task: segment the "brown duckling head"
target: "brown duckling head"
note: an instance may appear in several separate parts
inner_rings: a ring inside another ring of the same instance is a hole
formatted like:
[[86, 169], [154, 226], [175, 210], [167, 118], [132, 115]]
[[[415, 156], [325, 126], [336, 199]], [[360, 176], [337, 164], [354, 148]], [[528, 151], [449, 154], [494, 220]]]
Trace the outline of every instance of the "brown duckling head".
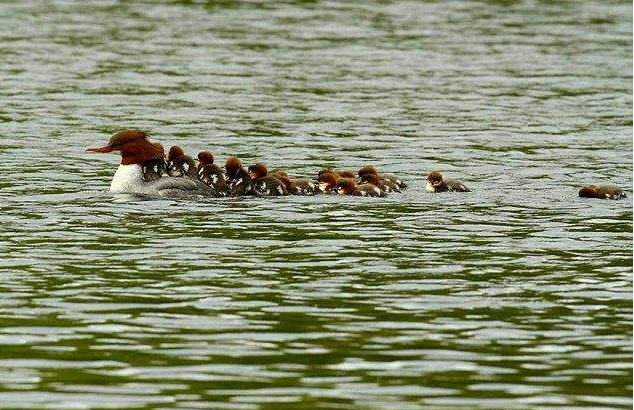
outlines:
[[214, 158], [213, 154], [209, 151], [202, 151], [200, 152], [199, 152], [197, 157], [201, 165], [210, 165], [214, 163]]
[[239, 172], [242, 168], [242, 164], [238, 157], [233, 156], [229, 156], [231, 157], [228, 157], [225, 163], [225, 169], [229, 178], [230, 179], [234, 179], [238, 177]]
[[177, 158], [182, 156], [185, 155], [185, 154], [182, 148], [178, 146], [171, 146], [168, 155], [168, 160], [172, 161]]
[[293, 188], [294, 184], [290, 177], [284, 173], [281, 174], [277, 173], [274, 176], [282, 182], [286, 187], [289, 191]]
[[373, 166], [365, 166], [358, 171], [358, 176], [363, 179], [364, 175], [369, 175], [371, 174], [378, 175], [378, 173], [377, 169]]
[[433, 186], [438, 186], [442, 184], [443, 182], [443, 177], [441, 173], [437, 171], [432, 171], [434, 172], [429, 173], [427, 177], [427, 181]]
[[356, 189], [356, 184], [354, 179], [352, 178], [341, 178], [337, 183], [338, 193], [341, 195], [352, 195]]
[[318, 176], [318, 183], [321, 190], [325, 192], [334, 189], [337, 185], [339, 179], [338, 175], [331, 172], [325, 172]]
[[361, 175], [361, 183], [368, 183], [377, 186], [381, 186], [381, 181], [377, 174], [371, 173], [366, 173]]
[[599, 197], [598, 187], [592, 185], [590, 186], [586, 186], [581, 188], [579, 192], [579, 197], [595, 198]]
[[260, 178], [264, 177], [268, 175], [268, 171], [266, 165], [263, 163], [256, 163], [256, 164], [249, 166], [248, 170], [249, 174], [252, 179]]

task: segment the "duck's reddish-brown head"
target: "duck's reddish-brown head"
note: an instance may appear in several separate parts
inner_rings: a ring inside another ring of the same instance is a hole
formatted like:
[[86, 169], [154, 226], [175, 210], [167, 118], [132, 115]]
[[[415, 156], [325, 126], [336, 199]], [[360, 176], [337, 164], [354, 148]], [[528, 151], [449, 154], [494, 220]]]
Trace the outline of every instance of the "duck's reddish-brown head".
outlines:
[[358, 176], [363, 179], [364, 175], [375, 174], [373, 175], [378, 175], [378, 172], [376, 168], [372, 166], [365, 166], [358, 171]]
[[354, 179], [352, 178], [341, 178], [337, 183], [338, 193], [341, 195], [351, 195], [356, 189], [356, 184]]
[[261, 178], [267, 176], [268, 172], [266, 165], [262, 163], [256, 163], [258, 164], [251, 165], [248, 169], [249, 174], [252, 179]]
[[437, 171], [432, 171], [434, 172], [429, 173], [427, 177], [427, 181], [433, 186], [438, 186], [442, 184], [443, 182], [443, 177], [441, 173]]
[[171, 146], [168, 155], [168, 161], [172, 161], [177, 158], [185, 155], [185, 154], [182, 148], [178, 146]]
[[596, 198], [600, 197], [597, 186], [592, 185], [590, 186], [582, 187], [579, 192], [579, 197]]
[[201, 151], [198, 155], [197, 157], [201, 165], [210, 165], [214, 163], [214, 158], [213, 154], [209, 151]]
[[242, 167], [242, 164], [238, 157], [232, 156], [228, 157], [225, 163], [225, 167], [227, 174], [227, 176], [231, 179], [233, 179], [237, 177], [238, 173]]
[[377, 174], [370, 173], [366, 173], [361, 175], [361, 182], [364, 183], [368, 183], [376, 186], [380, 186], [381, 185], [381, 181]]
[[93, 147], [85, 149], [87, 152], [108, 153], [118, 151], [122, 156], [121, 165], [142, 164], [148, 160], [158, 158], [162, 158], [164, 155], [163, 147], [159, 144], [151, 143], [148, 139], [149, 135], [145, 132], [140, 130], [131, 129], [120, 131], [114, 134], [110, 139], [107, 145], [100, 147]]

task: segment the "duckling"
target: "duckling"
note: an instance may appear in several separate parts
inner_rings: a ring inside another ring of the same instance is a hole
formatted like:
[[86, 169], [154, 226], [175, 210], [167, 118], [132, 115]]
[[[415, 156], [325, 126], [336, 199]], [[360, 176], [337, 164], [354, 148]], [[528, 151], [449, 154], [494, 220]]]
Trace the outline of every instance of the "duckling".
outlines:
[[168, 175], [175, 177], [179, 177], [186, 176], [197, 180], [197, 168], [195, 162], [192, 158], [185, 154], [181, 147], [177, 146], [172, 146], [169, 151], [168, 155], [167, 170]]
[[318, 176], [318, 187], [319, 193], [328, 194], [337, 194], [337, 184], [339, 179], [340, 179], [338, 175], [332, 172], [321, 172]]
[[357, 187], [355, 180], [351, 178], [342, 178], [337, 182], [337, 186], [339, 195], [365, 196], [378, 197], [382, 197], [386, 196], [385, 192], [381, 191], [381, 189], [373, 185], [369, 184], [362, 184]]
[[291, 179], [285, 172], [281, 171], [275, 171], [268, 174], [277, 178], [284, 183], [290, 195], [315, 195], [319, 193], [318, 185], [314, 182], [307, 179]]
[[241, 161], [236, 156], [230, 156], [225, 163], [225, 168], [228, 181], [228, 196], [241, 196], [253, 194], [253, 187], [252, 180], [247, 170], [242, 165]]
[[407, 184], [399, 178], [392, 174], [380, 173], [378, 171], [374, 166], [363, 166], [358, 172], [359, 177], [363, 180], [363, 176], [369, 174], [373, 174], [377, 175], [380, 179], [385, 180], [389, 180], [393, 184], [398, 186], [399, 190], [407, 188]]
[[214, 164], [214, 158], [212, 153], [208, 151], [201, 151], [197, 157], [199, 162], [197, 175], [199, 180], [208, 185], [216, 189], [220, 196], [227, 196], [229, 193], [228, 184], [224, 174], [220, 167]]
[[590, 185], [581, 188], [579, 192], [579, 197], [606, 199], [618, 200], [619, 199], [627, 198], [627, 196], [620, 187], [613, 185], [606, 185], [600, 186]]
[[319, 192], [319, 188], [317, 183], [306, 178], [296, 178], [291, 180], [296, 188], [296, 193], [293, 195], [317, 195]]
[[444, 179], [441, 173], [437, 171], [433, 171], [427, 175], [426, 192], [471, 192], [462, 182], [456, 180], [448, 179]]
[[163, 154], [159, 157], [153, 158], [146, 161], [142, 164], [142, 168], [143, 180], [146, 182], [151, 182], [160, 179], [163, 175], [167, 173], [167, 165], [164, 153], [164, 147], [159, 143], [153, 143], [153, 145]]
[[253, 188], [254, 193], [258, 196], [284, 196], [289, 194], [287, 189], [284, 183], [274, 176], [268, 175], [268, 171], [266, 165], [262, 163], [258, 163], [248, 167], [248, 173], [252, 180]]
[[377, 174], [364, 174], [361, 178], [361, 184], [369, 184], [373, 185], [377, 187], [387, 194], [394, 192], [401, 192], [399, 186], [391, 180], [385, 179], [380, 179]]

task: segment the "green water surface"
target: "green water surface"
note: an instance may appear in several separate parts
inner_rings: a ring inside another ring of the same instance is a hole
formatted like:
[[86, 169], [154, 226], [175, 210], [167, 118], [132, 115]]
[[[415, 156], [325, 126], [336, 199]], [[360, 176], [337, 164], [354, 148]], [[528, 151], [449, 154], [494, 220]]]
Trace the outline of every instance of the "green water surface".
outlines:
[[[239, 410], [400, 409], [624, 409], [632, 407], [632, 202], [578, 199], [579, 186], [590, 183], [619, 183], [632, 198], [632, 3], [605, 1], [309, 1], [223, 2], [1, 1], [0, 5], [0, 409], [234, 409]], [[246, 164], [259, 160], [297, 176], [314, 176], [323, 166], [354, 170], [371, 163], [410, 182], [409, 190], [384, 198], [309, 197], [213, 199], [197, 201], [145, 200], [110, 195], [107, 190], [119, 158], [113, 155], [88, 155], [83, 148], [103, 144], [114, 131], [132, 127], [144, 128], [167, 147], [176, 143], [192, 154], [210, 148], [220, 161], [238, 154]], [[466, 182], [471, 194], [425, 194], [424, 173], [436, 169]]]

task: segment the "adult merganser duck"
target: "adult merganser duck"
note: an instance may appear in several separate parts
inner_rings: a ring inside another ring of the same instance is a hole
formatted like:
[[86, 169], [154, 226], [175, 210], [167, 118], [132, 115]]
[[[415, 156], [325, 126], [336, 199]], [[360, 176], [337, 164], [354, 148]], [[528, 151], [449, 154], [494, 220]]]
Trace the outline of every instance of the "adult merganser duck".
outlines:
[[579, 197], [593, 198], [604, 199], [610, 199], [615, 200], [620, 199], [627, 198], [627, 195], [618, 186], [612, 185], [605, 185], [601, 186], [589, 185], [591, 186], [586, 186], [580, 189], [579, 193]]
[[280, 170], [269, 172], [269, 175], [273, 176], [277, 178], [284, 183], [289, 194], [294, 195], [315, 195], [319, 193], [319, 189], [317, 183], [304, 178], [296, 179], [291, 179], [284, 171]]
[[357, 186], [355, 180], [352, 178], [342, 178], [337, 182], [337, 186], [339, 195], [366, 196], [377, 197], [381, 197], [386, 196], [385, 192], [381, 191], [381, 189], [373, 185], [369, 184], [362, 184]]
[[318, 188], [320, 193], [331, 194], [336, 194], [338, 180], [340, 179], [338, 175], [331, 172], [321, 172], [318, 176]]
[[186, 176], [190, 178], [197, 179], [197, 168], [194, 160], [190, 156], [186, 155], [181, 147], [177, 146], [172, 146], [169, 151], [167, 165], [168, 163], [167, 170], [168, 174], [173, 177], [181, 177]]
[[259, 196], [283, 196], [288, 195], [288, 191], [284, 183], [274, 176], [268, 175], [268, 171], [266, 165], [262, 163], [258, 163], [248, 167], [248, 173], [252, 180], [253, 188], [254, 193]]
[[229, 196], [243, 196], [252, 194], [252, 179], [248, 172], [242, 165], [241, 161], [236, 156], [230, 156], [225, 163], [225, 168], [228, 181]]
[[408, 186], [406, 183], [394, 175], [391, 174], [379, 173], [377, 169], [373, 166], [365, 166], [358, 171], [359, 178], [363, 179], [364, 175], [372, 174], [377, 175], [379, 179], [391, 181], [391, 183], [397, 185], [399, 189], [404, 189]]
[[144, 181], [143, 176], [143, 164], [153, 160], [162, 160], [164, 156], [162, 148], [150, 142], [147, 132], [131, 129], [115, 133], [110, 139], [107, 145], [100, 147], [87, 148], [86, 152], [107, 153], [119, 151], [121, 155], [121, 162], [111, 182], [110, 193], [127, 193], [153, 196], [170, 197], [217, 196], [215, 190], [200, 182], [185, 178], [177, 178], [164, 176], [152, 181]]
[[448, 179], [444, 179], [441, 173], [437, 171], [433, 171], [427, 175], [426, 190], [428, 192], [471, 192], [462, 182], [456, 180]]
[[212, 153], [208, 151], [201, 151], [197, 157], [199, 162], [197, 175], [199, 180], [215, 189], [221, 196], [225, 196], [229, 194], [228, 184], [224, 174], [220, 167], [214, 164], [214, 158]]
[[145, 161], [142, 165], [143, 180], [146, 182], [154, 181], [160, 178], [167, 173], [167, 163], [164, 155], [164, 151], [163, 146], [159, 143], [152, 143], [162, 154], [162, 156]]

